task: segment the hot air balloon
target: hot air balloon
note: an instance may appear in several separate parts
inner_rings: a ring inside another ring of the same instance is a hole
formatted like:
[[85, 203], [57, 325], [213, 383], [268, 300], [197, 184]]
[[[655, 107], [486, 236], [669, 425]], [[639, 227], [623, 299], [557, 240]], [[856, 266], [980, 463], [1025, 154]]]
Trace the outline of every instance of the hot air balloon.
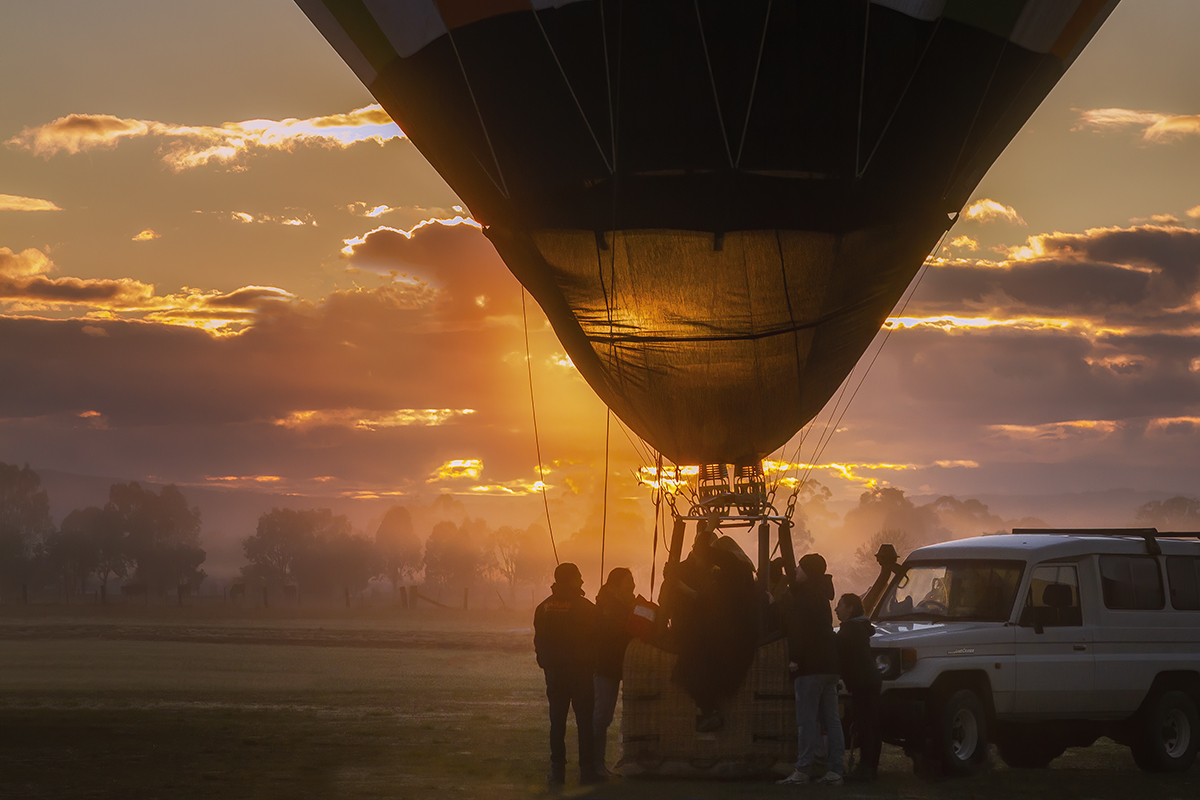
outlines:
[[[540, 304], [577, 369], [616, 415], [669, 461], [701, 465], [700, 497], [729, 497], [725, 463], [750, 467], [747, 486], [755, 484], [754, 467], [819, 413], [855, 365], [984, 174], [1116, 6], [1115, 0], [336, 0], [295, 1], [468, 207], [512, 272]], [[786, 519], [750, 502], [760, 526], [759, 581], [765, 598], [766, 520], [780, 522], [780, 547], [793, 565]], [[685, 518], [704, 520], [717, 504], [677, 519], [669, 559], [679, 559]], [[795, 735], [782, 705], [772, 713]]]
[[753, 463], [780, 446], [819, 412], [860, 358], [930, 251], [987, 170], [1116, 4], [1116, 0], [791, 0], [695, 0], [297, 0], [298, 4], [478, 219], [509, 268], [539, 302], [581, 375], [629, 427], [675, 464]]

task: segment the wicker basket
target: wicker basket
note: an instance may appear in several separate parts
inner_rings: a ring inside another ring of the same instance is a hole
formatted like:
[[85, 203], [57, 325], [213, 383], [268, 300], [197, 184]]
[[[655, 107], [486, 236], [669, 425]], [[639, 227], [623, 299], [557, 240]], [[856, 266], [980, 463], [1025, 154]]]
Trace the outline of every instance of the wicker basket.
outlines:
[[659, 776], [705, 778], [739, 778], [791, 773], [797, 747], [793, 687], [787, 673], [787, 644], [783, 639], [759, 646], [753, 666], [738, 693], [720, 704], [724, 727], [715, 733], [696, 732], [697, 708], [689, 696], [669, 678], [678, 656], [638, 640], [630, 642], [624, 664], [620, 768], [625, 776]]

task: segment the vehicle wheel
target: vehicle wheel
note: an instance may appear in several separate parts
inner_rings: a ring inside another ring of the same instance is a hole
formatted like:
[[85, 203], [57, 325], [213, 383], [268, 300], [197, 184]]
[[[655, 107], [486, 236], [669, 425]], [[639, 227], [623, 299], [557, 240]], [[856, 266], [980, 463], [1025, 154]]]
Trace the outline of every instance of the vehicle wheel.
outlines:
[[1027, 730], [1019, 733], [1012, 733], [1000, 737], [998, 743], [999, 754], [1007, 765], [1014, 768], [1045, 768], [1052, 761], [1065, 753], [1066, 746], [1056, 739], [1044, 736], [1038, 736]]
[[1188, 693], [1178, 690], [1166, 690], [1149, 699], [1134, 721], [1132, 752], [1137, 765], [1144, 770], [1154, 772], [1177, 772], [1189, 769], [1195, 760], [1200, 743], [1200, 722], [1195, 701]]
[[969, 689], [961, 689], [951, 693], [934, 709], [933, 726], [933, 755], [942, 763], [948, 775], [964, 775], [972, 773], [987, 758], [988, 746], [987, 721], [983, 703], [975, 692]]

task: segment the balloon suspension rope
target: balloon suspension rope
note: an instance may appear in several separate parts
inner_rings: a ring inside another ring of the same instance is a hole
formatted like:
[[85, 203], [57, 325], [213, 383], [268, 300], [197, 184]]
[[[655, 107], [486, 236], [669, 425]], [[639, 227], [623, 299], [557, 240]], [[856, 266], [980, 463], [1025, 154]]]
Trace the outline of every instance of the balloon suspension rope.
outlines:
[[657, 493], [654, 498], [655, 512], [655, 522], [652, 552], [652, 567], [650, 579], [650, 599], [653, 603], [656, 575], [656, 563], [659, 532], [662, 515], [662, 500], [663, 496], [662, 475], [662, 457], [661, 453], [657, 455], [656, 468], [656, 479]]
[[602, 525], [600, 567], [600, 586], [604, 584], [607, 506], [609, 467], [609, 437], [612, 414], [611, 409], [606, 409], [605, 451], [602, 508]]
[[540, 439], [538, 431], [532, 374], [532, 365], [531, 361], [524, 286], [521, 291], [522, 312], [528, 382], [529, 386], [535, 445], [538, 464], [539, 484], [542, 494], [549, 533], [556, 565], [560, 563], [555, 542], [549, 509], [540, 449]]

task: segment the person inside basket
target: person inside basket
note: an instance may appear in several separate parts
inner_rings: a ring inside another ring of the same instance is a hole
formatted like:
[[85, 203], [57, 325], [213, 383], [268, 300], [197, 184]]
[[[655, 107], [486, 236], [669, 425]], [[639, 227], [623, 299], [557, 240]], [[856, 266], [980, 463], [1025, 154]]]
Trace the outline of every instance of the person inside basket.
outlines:
[[566, 761], [565, 733], [568, 711], [573, 708], [578, 732], [580, 779], [582, 784], [598, 783], [604, 779], [596, 772], [593, 721], [594, 699], [593, 681], [596, 662], [596, 644], [597, 622], [595, 606], [584, 596], [582, 575], [574, 563], [563, 562], [555, 569], [551, 595], [536, 608], [534, 616], [534, 645], [538, 665], [544, 670], [550, 718], [551, 769], [548, 778], [550, 785], [564, 784]]
[[632, 637], [628, 630], [628, 622], [636, 601], [634, 577], [627, 567], [618, 567], [611, 570], [605, 583], [597, 593], [596, 604], [598, 619], [598, 657], [594, 681], [595, 702], [593, 722], [597, 773], [603, 776], [610, 774], [606, 762], [607, 733], [614, 716], [623, 670], [625, 651]]
[[853, 739], [857, 740], [861, 759], [854, 771], [846, 779], [854, 782], [867, 782], [876, 780], [881, 748], [878, 714], [881, 680], [870, 647], [870, 640], [876, 629], [864, 614], [863, 602], [857, 594], [848, 593], [842, 595], [835, 609], [840, 625], [837, 632], [838, 657], [841, 677], [852, 696], [851, 705]]
[[722, 729], [724, 722], [718, 703], [738, 692], [755, 657], [757, 632], [753, 564], [731, 537], [717, 537], [709, 530], [700, 530], [697, 535], [689, 557], [663, 576], [672, 586], [673, 607], [671, 629], [677, 641], [679, 654], [672, 676], [673, 681], [685, 690], [697, 705], [697, 732], [714, 732]]
[[837, 692], [838, 675], [838, 655], [830, 605], [834, 595], [832, 579], [826, 572], [826, 560], [818, 554], [810, 553], [800, 559], [793, 586], [784, 597], [782, 614], [788, 639], [789, 669], [794, 679], [798, 742], [798, 753], [794, 774], [779, 782], [785, 784], [809, 784], [818, 736], [818, 724], [824, 725], [828, 741], [828, 769], [823, 776], [813, 782], [831, 785], [842, 785], [844, 769], [844, 739], [839, 716]]

